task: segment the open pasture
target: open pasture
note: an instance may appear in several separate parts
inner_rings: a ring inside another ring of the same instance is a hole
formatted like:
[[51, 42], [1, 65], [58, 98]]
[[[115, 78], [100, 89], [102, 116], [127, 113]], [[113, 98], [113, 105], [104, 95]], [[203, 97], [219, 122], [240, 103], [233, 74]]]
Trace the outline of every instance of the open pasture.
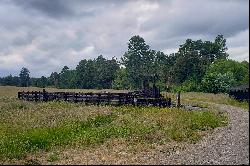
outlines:
[[[198, 141], [205, 135], [212, 131], [216, 127], [227, 125], [227, 116], [222, 112], [214, 109], [210, 109], [206, 111], [187, 111], [182, 109], [172, 108], [146, 107], [120, 106], [122, 107], [102, 106], [87, 106], [81, 103], [59, 102], [31, 102], [18, 100], [16, 96], [18, 91], [23, 90], [27, 91], [38, 90], [43, 90], [40, 88], [26, 88], [6, 86], [0, 86], [0, 158], [2, 163], [26, 162], [27, 156], [34, 156], [38, 154], [46, 154], [56, 151], [60, 154], [61, 152], [76, 148], [94, 150], [99, 147], [107, 144], [111, 147], [110, 142], [117, 141], [122, 145], [129, 144], [130, 150], [136, 153], [138, 146], [140, 146], [147, 150], [154, 149], [154, 145], [165, 145], [173, 143], [194, 143]], [[89, 92], [94, 90], [66, 90], [47, 88], [45, 89], [49, 91], [74, 91]], [[45, 162], [52, 162], [57, 160], [57, 157], [47, 156]], [[127, 151], [125, 146], [121, 151]], [[96, 90], [94, 91], [100, 92], [104, 90]]]

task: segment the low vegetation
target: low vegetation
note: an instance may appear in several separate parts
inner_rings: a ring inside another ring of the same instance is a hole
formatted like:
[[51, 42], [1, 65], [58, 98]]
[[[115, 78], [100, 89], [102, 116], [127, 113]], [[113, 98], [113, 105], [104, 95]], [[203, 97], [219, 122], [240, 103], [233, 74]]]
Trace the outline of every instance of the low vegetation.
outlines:
[[[172, 141], [181, 142], [183, 141], [193, 143], [197, 142], [207, 132], [217, 127], [222, 126], [227, 124], [227, 118], [223, 113], [215, 110], [201, 111], [186, 111], [181, 109], [173, 108], [143, 107], [121, 106], [123, 107], [99, 106], [86, 106], [82, 103], [77, 104], [66, 102], [46, 102], [48, 103], [20, 101], [15, 98], [17, 90], [14, 86], [7, 94], [3, 95], [3, 87], [0, 87], [1, 91], [0, 104], [0, 159], [22, 158], [29, 154], [39, 151], [49, 151], [56, 148], [67, 146], [74, 147], [90, 147], [94, 145], [103, 144], [106, 140], [121, 138], [133, 144], [164, 144]], [[48, 161], [55, 161], [60, 159], [57, 154], [49, 156]]]
[[[226, 118], [212, 111], [206, 112], [189, 112], [177, 109], [149, 108], [125, 107], [121, 107], [115, 108], [109, 107], [111, 113], [105, 114], [98, 113], [92, 117], [90, 116], [85, 120], [69, 118], [70, 117], [52, 119], [58, 117], [56, 116], [50, 119], [47, 116], [47, 122], [42, 124], [42, 121], [39, 122], [39, 116], [36, 117], [38, 125], [34, 119], [33, 121], [33, 125], [24, 123], [29, 123], [29, 119], [12, 119], [9, 123], [2, 115], [1, 122], [1, 134], [0, 153], [1, 157], [12, 157], [16, 158], [24, 156], [27, 153], [41, 149], [48, 150], [55, 146], [78, 143], [85, 146], [102, 143], [107, 139], [121, 137], [125, 138], [129, 141], [138, 142], [142, 141], [144, 142], [151, 143], [155, 142], [162, 143], [172, 140], [179, 141], [197, 141], [201, 136], [201, 131], [203, 131], [215, 128], [225, 124]], [[47, 109], [54, 108], [54, 104], [59, 105], [52, 102], [48, 104], [52, 106]], [[12, 113], [5, 115], [10, 116], [14, 116], [15, 112], [13, 110]], [[15, 110], [22, 109], [24, 110], [28, 108], [21, 108], [18, 106]], [[93, 107], [93, 109], [102, 109], [102, 107]], [[33, 114], [38, 114], [41, 112], [37, 111]], [[83, 111], [85, 109], [83, 105], [82, 107]], [[54, 122], [54, 125], [49, 124]]]
[[182, 103], [202, 103], [211, 102], [209, 103], [224, 104], [239, 107], [244, 109], [249, 110], [249, 103], [245, 101], [238, 101], [234, 99], [229, 97], [229, 95], [220, 93], [220, 94], [207, 93], [189, 92], [185, 92], [187, 93], [182, 93]]

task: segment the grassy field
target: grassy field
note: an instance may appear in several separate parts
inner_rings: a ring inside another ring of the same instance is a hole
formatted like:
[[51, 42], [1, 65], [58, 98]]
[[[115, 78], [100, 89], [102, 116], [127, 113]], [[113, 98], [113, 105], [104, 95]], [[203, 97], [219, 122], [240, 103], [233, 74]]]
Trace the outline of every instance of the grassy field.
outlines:
[[[229, 95], [223, 94], [218, 94], [195, 92], [188, 92], [184, 93], [181, 93], [181, 103], [184, 104], [188, 104], [195, 105], [204, 106], [208, 105], [207, 102], [211, 103], [220, 104], [224, 104], [239, 107], [244, 109], [249, 110], [249, 106], [248, 102], [240, 102], [236, 100], [229, 97]], [[176, 96], [175, 94], [167, 93], [162, 93], [169, 97], [174, 98], [172, 99], [176, 98]]]
[[[216, 127], [227, 125], [227, 117], [221, 112], [217, 110], [211, 109], [207, 111], [187, 111], [175, 108], [141, 107], [124, 106], [120, 107], [104, 106], [87, 106], [81, 103], [55, 102], [49, 102], [45, 103], [41, 102], [29, 102], [16, 99], [17, 91], [24, 90], [43, 90], [40, 88], [26, 88], [6, 86], [7, 87], [0, 86], [0, 161], [9, 163], [8, 162], [21, 160], [29, 155], [35, 154], [38, 152], [50, 152], [59, 149], [76, 147], [93, 149], [113, 140], [123, 140], [123, 144], [136, 145], [141, 145], [145, 147], [149, 147], [154, 144], [161, 145], [167, 144], [171, 142], [181, 142], [194, 143]], [[218, 103], [220, 97], [222, 103], [228, 100], [221, 95], [213, 96], [210, 94], [201, 94], [189, 93], [183, 95], [183, 102], [194, 101], [206, 101]], [[60, 159], [57, 154], [53, 154], [47, 157], [47, 161], [52, 162]], [[93, 90], [61, 90], [51, 88], [45, 90], [50, 91], [67, 91], [88, 92]], [[105, 90], [95, 90], [99, 92]], [[132, 149], [132, 151], [136, 151], [136, 148]]]

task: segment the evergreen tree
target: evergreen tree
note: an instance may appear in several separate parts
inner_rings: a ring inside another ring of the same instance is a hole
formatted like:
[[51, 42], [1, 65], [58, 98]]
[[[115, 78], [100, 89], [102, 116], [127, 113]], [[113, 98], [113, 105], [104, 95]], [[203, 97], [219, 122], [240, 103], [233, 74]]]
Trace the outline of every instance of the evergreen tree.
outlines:
[[25, 87], [29, 86], [30, 82], [30, 80], [29, 73], [30, 73], [28, 69], [23, 67], [20, 72], [19, 76], [20, 80], [20, 86]]
[[139, 89], [143, 87], [143, 82], [144, 78], [148, 76], [149, 72], [150, 69], [149, 69], [152, 64], [152, 60], [153, 60], [152, 56], [153, 52], [150, 52], [149, 47], [145, 42], [143, 38], [139, 36], [133, 36], [129, 41], [128, 45], [128, 49], [125, 53], [122, 58], [122, 62], [126, 69], [131, 88]]

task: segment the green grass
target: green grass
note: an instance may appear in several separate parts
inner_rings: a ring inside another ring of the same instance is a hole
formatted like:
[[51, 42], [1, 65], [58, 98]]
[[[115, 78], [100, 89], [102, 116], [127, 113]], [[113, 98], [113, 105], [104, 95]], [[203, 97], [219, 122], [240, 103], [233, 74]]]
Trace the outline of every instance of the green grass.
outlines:
[[[217, 127], [227, 125], [227, 117], [222, 113], [216, 110], [202, 111], [189, 111], [173, 108], [143, 107], [121, 106], [123, 107], [99, 106], [85, 106], [85, 104], [64, 102], [30, 102], [17, 100], [15, 96], [17, 92], [18, 88], [0, 87], [0, 94], [8, 94], [0, 96], [0, 160], [11, 159], [16, 158], [21, 159], [28, 155], [33, 154], [39, 151], [51, 152], [62, 147], [87, 147], [98, 146], [109, 140], [121, 139], [125, 140], [128, 144], [143, 144], [147, 145], [158, 144], [164, 144], [173, 141], [195, 143], [209, 131]], [[46, 159], [51, 162], [59, 160], [59, 155], [53, 154]]]
[[224, 125], [226, 121], [226, 117], [222, 116], [218, 116], [212, 112], [191, 112], [175, 109], [152, 108], [125, 107], [113, 108], [114, 109], [113, 113], [105, 115], [98, 115], [93, 118], [89, 118], [85, 121], [75, 121], [69, 122], [53, 127], [33, 128], [26, 130], [16, 128], [10, 131], [11, 127], [1, 123], [1, 131], [6, 133], [0, 138], [0, 156], [10, 158], [20, 158], [25, 156], [25, 154], [39, 150], [49, 150], [54, 147], [58, 146], [62, 146], [70, 144], [79, 143], [85, 146], [94, 145], [102, 143], [108, 139], [121, 137], [133, 142], [145, 142], [149, 143], [172, 140], [179, 141], [189, 141], [194, 142], [198, 140], [201, 136], [199, 132], [215, 128], [219, 126]]
[[[181, 103], [188, 104], [193, 104], [204, 105], [203, 101], [204, 102], [207, 102], [219, 104], [224, 104], [233, 106], [238, 107], [249, 110], [249, 103], [247, 102], [242, 102], [229, 97], [229, 95], [225, 94], [216, 94], [210, 93], [192, 92], [187, 92], [185, 93], [181, 93]], [[175, 94], [167, 93], [163, 93], [167, 96], [172, 97], [173, 100], [175, 100]]]
[[229, 99], [223, 104], [227, 104], [233, 106], [239, 107], [244, 109], [249, 110], [249, 103], [245, 101], [239, 101], [229, 98], [231, 99]]

